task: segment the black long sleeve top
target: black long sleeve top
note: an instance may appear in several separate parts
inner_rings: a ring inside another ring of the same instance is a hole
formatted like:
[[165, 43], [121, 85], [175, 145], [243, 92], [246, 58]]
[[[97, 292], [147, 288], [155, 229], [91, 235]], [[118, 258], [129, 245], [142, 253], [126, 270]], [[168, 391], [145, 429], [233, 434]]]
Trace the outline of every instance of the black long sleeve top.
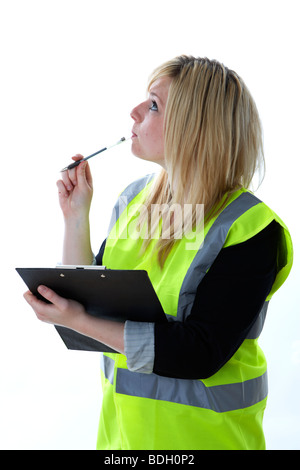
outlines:
[[[243, 342], [259, 314], [264, 302], [270, 291], [276, 275], [277, 257], [277, 248], [279, 237], [280, 225], [274, 221], [258, 234], [245, 242], [222, 249], [208, 272], [198, 287], [193, 307], [190, 316], [183, 322], [155, 323], [155, 355], [153, 372], [159, 375], [189, 379], [203, 379], [209, 377], [218, 371], [232, 356]], [[105, 245], [104, 241], [96, 257], [97, 264], [101, 265]]]

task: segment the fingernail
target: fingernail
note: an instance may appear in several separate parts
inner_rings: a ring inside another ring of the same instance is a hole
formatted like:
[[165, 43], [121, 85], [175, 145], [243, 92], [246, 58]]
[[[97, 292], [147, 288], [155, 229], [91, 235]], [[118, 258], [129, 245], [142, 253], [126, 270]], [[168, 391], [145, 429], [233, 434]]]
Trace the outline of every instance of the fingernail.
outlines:
[[42, 294], [46, 293], [47, 289], [46, 287], [41, 285], [41, 286], [38, 287], [38, 291], [41, 295]]

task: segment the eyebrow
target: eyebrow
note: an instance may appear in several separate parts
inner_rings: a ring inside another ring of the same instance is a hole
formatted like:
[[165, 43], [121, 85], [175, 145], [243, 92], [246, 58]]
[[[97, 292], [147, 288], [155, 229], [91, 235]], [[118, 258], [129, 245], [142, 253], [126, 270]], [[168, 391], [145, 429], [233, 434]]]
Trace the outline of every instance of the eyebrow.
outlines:
[[160, 97], [154, 92], [150, 91], [149, 94], [149, 96], [153, 96], [157, 98], [161, 101], [162, 101]]

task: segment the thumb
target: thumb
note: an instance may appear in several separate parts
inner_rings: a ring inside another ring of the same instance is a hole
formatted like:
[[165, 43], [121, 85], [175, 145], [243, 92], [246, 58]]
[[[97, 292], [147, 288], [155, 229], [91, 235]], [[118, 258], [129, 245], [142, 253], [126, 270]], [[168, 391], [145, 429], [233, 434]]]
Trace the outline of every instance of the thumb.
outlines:
[[49, 301], [57, 307], [62, 310], [64, 310], [67, 306], [68, 300], [62, 297], [57, 294], [51, 289], [43, 285], [39, 285], [37, 290], [45, 299]]

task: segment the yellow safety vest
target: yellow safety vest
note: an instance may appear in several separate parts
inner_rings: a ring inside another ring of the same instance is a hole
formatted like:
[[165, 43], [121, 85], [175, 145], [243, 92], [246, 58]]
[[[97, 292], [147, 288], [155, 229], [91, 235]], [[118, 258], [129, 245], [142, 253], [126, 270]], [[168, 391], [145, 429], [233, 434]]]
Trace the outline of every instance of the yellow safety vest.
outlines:
[[103, 264], [112, 269], [146, 269], [168, 319], [184, 321], [191, 312], [197, 288], [222, 248], [242, 242], [256, 235], [274, 219], [282, 226], [282, 235], [278, 255], [278, 272], [271, 291], [262, 307], [259, 317], [239, 349], [223, 367], [211, 377], [201, 380], [187, 380], [129, 371], [123, 354], [105, 353], [102, 358], [102, 374], [103, 398], [99, 426], [97, 449], [132, 450], [261, 449], [265, 448], [262, 420], [267, 398], [267, 367], [264, 355], [258, 344], [257, 338], [262, 330], [269, 300], [286, 279], [290, 271], [292, 263], [292, 243], [287, 227], [274, 212], [250, 192], [243, 189], [235, 192], [219, 215], [210, 221], [204, 231], [204, 244], [196, 249], [186, 251], [186, 244], [191, 242], [184, 238], [176, 243], [161, 270], [149, 246], [144, 256], [139, 256], [142, 239], [128, 235], [128, 226], [134, 226], [141, 205], [152, 182], [152, 177], [146, 177], [133, 183], [121, 194], [115, 207], [103, 257]]

